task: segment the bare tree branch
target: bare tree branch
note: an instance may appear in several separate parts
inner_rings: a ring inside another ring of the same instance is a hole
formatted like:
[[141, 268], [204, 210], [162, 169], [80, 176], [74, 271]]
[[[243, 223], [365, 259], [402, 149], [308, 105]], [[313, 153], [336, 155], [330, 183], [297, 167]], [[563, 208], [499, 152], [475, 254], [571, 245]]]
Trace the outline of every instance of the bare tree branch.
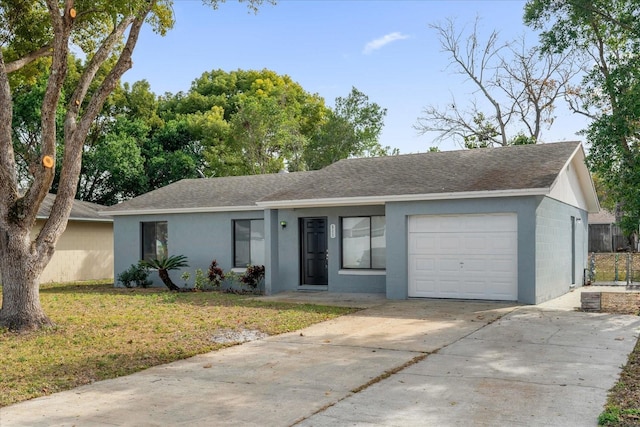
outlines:
[[449, 19], [444, 25], [436, 24], [430, 26], [437, 32], [443, 52], [449, 53], [450, 64], [454, 69], [453, 73], [462, 75], [475, 87], [472, 93], [488, 103], [484, 111], [479, 108], [475, 99], [471, 101], [473, 108], [467, 111], [456, 108], [439, 109], [433, 106], [426, 107], [414, 127], [419, 133], [438, 132], [437, 140], [451, 138], [464, 147], [471, 139], [489, 145], [508, 145], [516, 135], [523, 135], [533, 142], [540, 139], [543, 128], [552, 125], [555, 102], [571, 93], [569, 84], [581, 70], [574, 65], [571, 55], [541, 55], [538, 48], [527, 49], [523, 38], [519, 44], [514, 42], [500, 42], [498, 33], [492, 30], [485, 42], [479, 42], [479, 19], [477, 18], [470, 33], [456, 30], [454, 22]]

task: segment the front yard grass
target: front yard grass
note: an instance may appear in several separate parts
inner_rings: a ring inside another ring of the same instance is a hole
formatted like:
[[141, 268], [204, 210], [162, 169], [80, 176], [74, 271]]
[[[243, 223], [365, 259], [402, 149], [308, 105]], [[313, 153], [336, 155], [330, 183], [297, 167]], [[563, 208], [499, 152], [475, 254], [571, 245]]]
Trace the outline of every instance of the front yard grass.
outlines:
[[258, 301], [246, 296], [213, 292], [171, 293], [164, 289], [138, 289], [114, 288], [111, 283], [43, 284], [40, 294], [42, 306], [56, 326], [48, 330], [25, 334], [16, 334], [0, 330], [0, 407], [101, 380], [130, 374], [150, 367], [222, 348], [234, 344], [217, 342], [216, 337], [229, 332], [258, 331], [271, 335], [292, 331], [355, 311], [357, 309]]

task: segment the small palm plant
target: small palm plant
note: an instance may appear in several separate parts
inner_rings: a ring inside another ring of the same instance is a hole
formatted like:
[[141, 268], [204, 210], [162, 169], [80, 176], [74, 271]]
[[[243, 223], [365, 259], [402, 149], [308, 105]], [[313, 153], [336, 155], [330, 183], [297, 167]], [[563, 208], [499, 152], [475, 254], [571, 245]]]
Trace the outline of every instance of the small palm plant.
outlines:
[[184, 267], [188, 267], [187, 257], [183, 255], [176, 255], [172, 256], [142, 261], [142, 264], [150, 268], [157, 269], [160, 278], [170, 291], [179, 291], [182, 289], [173, 283], [169, 275], [169, 271], [178, 269]]

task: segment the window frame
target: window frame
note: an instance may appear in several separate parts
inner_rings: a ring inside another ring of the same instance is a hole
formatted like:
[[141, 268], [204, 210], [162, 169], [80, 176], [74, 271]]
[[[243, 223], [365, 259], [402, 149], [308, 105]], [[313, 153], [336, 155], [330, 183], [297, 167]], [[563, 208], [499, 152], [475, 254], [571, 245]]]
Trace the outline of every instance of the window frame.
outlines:
[[[340, 269], [350, 271], [371, 271], [382, 272], [386, 271], [386, 237], [385, 238], [385, 257], [384, 261], [385, 263], [384, 267], [374, 267], [373, 247], [373, 234], [372, 230], [373, 218], [384, 218], [385, 228], [384, 236], [386, 236], [386, 215], [357, 215], [353, 216], [346, 216], [340, 217]], [[364, 219], [369, 218], [369, 229], [368, 233], [369, 241], [369, 267], [351, 267], [345, 266], [345, 251], [344, 246], [345, 238], [344, 219]]]
[[232, 219], [232, 244], [233, 248], [232, 253], [232, 263], [233, 269], [246, 269], [250, 265], [263, 265], [264, 261], [260, 264], [255, 264], [251, 258], [251, 237], [249, 240], [249, 263], [245, 265], [238, 265], [236, 261], [237, 259], [237, 229], [236, 224], [239, 222], [249, 222], [249, 235], [251, 236], [252, 229], [250, 224], [254, 221], [261, 221], [263, 225], [262, 228], [263, 240], [262, 238], [263, 244], [265, 243], [264, 230], [264, 218], [248, 218], [244, 219]]
[[[140, 221], [140, 259], [146, 261], [152, 258], [147, 258], [147, 255], [155, 254], [155, 259], [158, 259], [158, 251], [157, 242], [159, 241], [158, 237], [159, 231], [159, 225], [164, 225], [165, 238], [164, 240], [165, 252], [164, 256], [167, 258], [169, 253], [168, 248], [168, 221], [164, 220], [165, 221]], [[147, 253], [145, 250], [145, 244], [146, 242], [145, 237], [148, 237], [152, 238], [152, 242], [153, 250]], [[146, 236], [145, 229], [147, 224], [153, 224], [153, 236]]]

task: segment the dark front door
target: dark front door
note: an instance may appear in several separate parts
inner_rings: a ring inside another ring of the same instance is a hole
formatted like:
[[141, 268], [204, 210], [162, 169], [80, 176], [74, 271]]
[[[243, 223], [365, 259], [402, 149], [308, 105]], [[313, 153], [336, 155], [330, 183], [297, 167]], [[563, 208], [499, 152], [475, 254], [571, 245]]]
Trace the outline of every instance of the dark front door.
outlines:
[[328, 285], [327, 245], [326, 218], [303, 218], [300, 220], [301, 226], [301, 272], [303, 285]]

